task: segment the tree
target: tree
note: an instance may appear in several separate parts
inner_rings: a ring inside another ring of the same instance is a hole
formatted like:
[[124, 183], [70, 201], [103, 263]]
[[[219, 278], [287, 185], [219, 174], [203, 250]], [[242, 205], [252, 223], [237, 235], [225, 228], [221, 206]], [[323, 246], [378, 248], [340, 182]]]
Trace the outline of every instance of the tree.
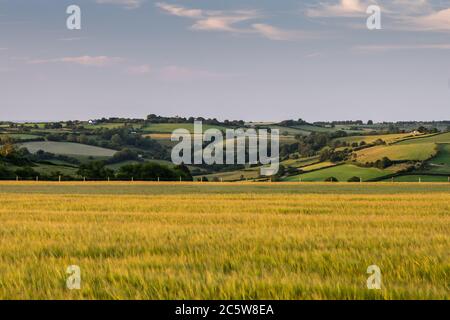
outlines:
[[105, 163], [102, 161], [94, 161], [87, 164], [82, 164], [77, 172], [77, 174], [88, 179], [99, 180], [103, 180], [114, 176], [114, 171], [105, 167]]
[[380, 169], [384, 169], [392, 165], [393, 164], [392, 159], [391, 161], [388, 157], [384, 157], [380, 160], [377, 160], [374, 165], [376, 167]]
[[7, 158], [13, 156], [16, 150], [12, 139], [8, 136], [4, 137], [2, 137], [0, 141], [1, 146], [0, 149], [0, 156]]
[[193, 181], [193, 178], [189, 169], [183, 162], [181, 165], [175, 166], [175, 170], [176, 170], [182, 173], [182, 175], [185, 179], [189, 181]]
[[4, 166], [0, 166], [0, 179], [11, 179], [15, 178], [15, 174], [10, 170], [8, 169]]
[[338, 179], [334, 177], [330, 177], [328, 178], [327, 178], [323, 181], [328, 182], [338, 182]]
[[0, 149], [0, 154], [1, 156], [6, 158], [10, 157], [14, 154], [15, 150], [15, 148], [13, 144], [8, 143], [3, 145], [2, 145]]
[[368, 120], [367, 125], [373, 125], [373, 120]]
[[144, 162], [146, 163], [133, 164], [122, 166], [119, 170], [117, 174], [118, 179], [128, 180], [132, 179], [139, 180], [157, 180], [157, 179], [169, 181], [176, 181], [180, 179], [180, 178], [184, 181], [192, 181], [192, 177], [190, 173], [186, 172], [187, 167], [186, 169], [178, 167], [173, 168], [155, 163], [149, 162]]
[[428, 129], [423, 126], [420, 126], [417, 130], [418, 132], [423, 133], [427, 133], [428, 131]]
[[80, 135], [79, 139], [79, 143], [83, 144], [87, 144], [89, 140], [89, 139], [85, 134], [81, 134], [83, 135]]
[[33, 178], [40, 176], [41, 175], [32, 168], [28, 166], [25, 167], [21, 168], [20, 168], [15, 171], [15, 174], [19, 177], [24, 179]]
[[125, 148], [120, 151], [116, 152], [113, 156], [108, 162], [111, 163], [116, 163], [129, 160], [137, 160], [139, 157], [137, 153], [127, 148]]
[[350, 178], [349, 177], [348, 182], [360, 182], [361, 180], [361, 178], [359, 177], [354, 176]]
[[111, 143], [116, 147], [118, 147], [122, 145], [123, 143], [123, 141], [120, 135], [118, 134], [114, 134], [111, 138]]

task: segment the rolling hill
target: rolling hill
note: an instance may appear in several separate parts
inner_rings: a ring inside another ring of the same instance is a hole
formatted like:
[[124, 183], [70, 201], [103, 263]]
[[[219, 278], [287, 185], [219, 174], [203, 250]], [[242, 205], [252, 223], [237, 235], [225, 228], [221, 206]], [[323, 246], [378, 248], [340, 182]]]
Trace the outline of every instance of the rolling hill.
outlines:
[[83, 156], [104, 157], [109, 157], [113, 156], [116, 150], [109, 149], [93, 146], [76, 143], [66, 142], [41, 141], [37, 142], [27, 142], [18, 145], [21, 147], [27, 148], [31, 153], [35, 153], [40, 150], [56, 154], [65, 155]]

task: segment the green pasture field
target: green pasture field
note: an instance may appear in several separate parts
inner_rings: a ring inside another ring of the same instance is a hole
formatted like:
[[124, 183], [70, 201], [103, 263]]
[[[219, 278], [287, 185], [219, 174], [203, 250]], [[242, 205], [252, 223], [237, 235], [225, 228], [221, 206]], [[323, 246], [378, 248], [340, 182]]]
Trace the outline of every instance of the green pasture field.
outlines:
[[427, 162], [427, 172], [434, 173], [450, 174], [450, 143], [446, 144], [442, 143], [437, 145], [438, 152], [436, 156], [431, 159]]
[[252, 169], [239, 170], [226, 172], [222, 172], [194, 177], [199, 179], [202, 177], [206, 177], [209, 181], [213, 181], [215, 178], [219, 181], [237, 181], [242, 179], [255, 179], [259, 177], [260, 175], [260, 168], [250, 168]]
[[15, 140], [26, 140], [41, 139], [42, 137], [43, 136], [28, 134], [21, 134], [13, 133], [9, 134], [7, 133], [3, 133], [5, 134], [0, 134], [0, 139], [1, 137], [5, 137], [7, 136]]
[[433, 135], [429, 135], [425, 137], [421, 137], [410, 139], [405, 140], [398, 143], [396, 144], [401, 145], [421, 144], [430, 143], [450, 143], [450, 132], [446, 132], [446, 133], [435, 134]]
[[300, 181], [309, 182], [314, 181], [318, 182], [323, 181], [328, 178], [333, 177], [337, 178], [339, 182], [344, 182], [353, 177], [358, 177], [363, 179], [364, 181], [380, 177], [391, 174], [393, 172], [389, 170], [383, 170], [376, 168], [365, 168], [350, 164], [345, 164], [336, 166], [302, 174], [294, 176], [287, 177], [284, 181]]
[[[163, 123], [161, 124], [149, 124], [142, 128], [143, 131], [147, 133], [172, 133], [174, 130], [179, 129], [186, 129], [192, 133], [194, 133], [194, 124], [192, 123]], [[227, 129], [226, 127], [220, 126], [203, 124], [202, 127], [203, 131], [214, 128], [217, 129], [222, 130], [222, 131]]]
[[319, 156], [314, 156], [312, 157], [303, 158], [293, 159], [288, 159], [281, 162], [282, 165], [296, 168], [300, 168], [306, 166], [318, 163], [320, 159], [319, 160]]
[[383, 140], [384, 141], [389, 144], [406, 138], [408, 137], [412, 137], [414, 136], [410, 133], [403, 133], [399, 134], [390, 134], [372, 135], [368, 135], [350, 136], [346, 137], [336, 138], [333, 140], [338, 140], [342, 142], [346, 142], [350, 144], [354, 143], [355, 142], [359, 144], [359, 143], [363, 141], [367, 143], [368, 144], [372, 143], [379, 139]]
[[[415, 143], [406, 144], [398, 143], [386, 146], [383, 145], [367, 148], [356, 152], [357, 156], [356, 160], [360, 163], [373, 162], [380, 160], [384, 157], [388, 157], [389, 159], [397, 161], [406, 160], [412, 160], [421, 161], [429, 159], [433, 157], [437, 152], [436, 148], [436, 144], [431, 142], [425, 142], [421, 143]], [[413, 140], [419, 140], [418, 138]]]
[[42, 141], [37, 142], [28, 142], [20, 144], [19, 146], [27, 148], [32, 154], [40, 150], [56, 154], [67, 155], [83, 156], [102, 157], [111, 157], [116, 151], [114, 150], [81, 144], [77, 143], [64, 142]]

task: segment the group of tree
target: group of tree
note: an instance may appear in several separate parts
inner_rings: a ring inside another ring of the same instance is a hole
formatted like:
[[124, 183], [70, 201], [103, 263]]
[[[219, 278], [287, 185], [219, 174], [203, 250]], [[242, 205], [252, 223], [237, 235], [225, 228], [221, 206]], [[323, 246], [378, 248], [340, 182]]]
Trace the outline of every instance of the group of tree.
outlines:
[[290, 156], [292, 154], [296, 153], [303, 157], [309, 157], [313, 156], [318, 155], [321, 150], [325, 147], [335, 148], [337, 147], [334, 139], [344, 137], [348, 134], [344, 131], [338, 131], [333, 133], [317, 132], [313, 132], [309, 135], [295, 135], [296, 142], [291, 144], [283, 144], [280, 148], [280, 156], [283, 158]]
[[242, 120], [225, 120], [222, 122], [215, 118], [191, 117], [185, 118], [187, 117], [168, 117], [160, 116], [153, 114], [147, 116], [145, 123], [194, 123], [194, 121], [200, 121], [204, 124], [211, 125], [217, 125], [237, 127], [241, 127], [245, 125], [245, 122]]
[[140, 150], [142, 154], [148, 157], [158, 159], [168, 159], [169, 155], [168, 151], [160, 144], [155, 140], [148, 137], [144, 137], [132, 128], [128, 127], [122, 127], [120, 128], [99, 128], [82, 133], [52, 133], [47, 135], [46, 139], [50, 141], [60, 141], [78, 143], [117, 150], [121, 150], [126, 148]]
[[383, 157], [382, 159], [379, 159], [374, 162], [366, 162], [365, 165], [367, 167], [373, 167], [381, 169], [384, 169], [389, 167], [393, 165], [394, 163], [392, 160], [387, 157]]
[[303, 125], [309, 124], [306, 121], [300, 118], [297, 120], [285, 120], [279, 123], [280, 126], [293, 127]]
[[[355, 125], [357, 126], [364, 125], [364, 122], [361, 120], [343, 120], [341, 121], [318, 121], [313, 123], [314, 125], [321, 126], [330, 126], [332, 127], [338, 125]], [[373, 125], [373, 120], [372, 123]]]
[[351, 154], [351, 150], [348, 149], [338, 150], [330, 148], [324, 148], [320, 153], [320, 160], [321, 162], [326, 161], [334, 162], [335, 163], [344, 161], [349, 159], [349, 158]]
[[179, 181], [180, 179], [183, 181], [192, 181], [193, 179], [189, 169], [184, 165], [172, 167], [151, 162], [147, 162], [125, 165], [119, 168], [120, 169], [116, 172], [107, 167], [107, 163], [103, 161], [95, 161], [81, 165], [77, 173], [81, 177], [84, 179], [95, 180], [104, 180], [108, 179], [123, 180], [131, 180], [154, 181], [158, 180], [163, 181]]

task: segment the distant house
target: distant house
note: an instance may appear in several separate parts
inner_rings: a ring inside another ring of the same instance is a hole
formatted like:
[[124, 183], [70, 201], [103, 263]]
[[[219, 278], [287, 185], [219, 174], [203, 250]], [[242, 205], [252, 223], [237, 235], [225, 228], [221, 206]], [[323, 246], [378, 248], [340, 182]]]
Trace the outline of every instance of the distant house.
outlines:
[[90, 120], [87, 122], [91, 125], [94, 125], [98, 122], [94, 120]]

